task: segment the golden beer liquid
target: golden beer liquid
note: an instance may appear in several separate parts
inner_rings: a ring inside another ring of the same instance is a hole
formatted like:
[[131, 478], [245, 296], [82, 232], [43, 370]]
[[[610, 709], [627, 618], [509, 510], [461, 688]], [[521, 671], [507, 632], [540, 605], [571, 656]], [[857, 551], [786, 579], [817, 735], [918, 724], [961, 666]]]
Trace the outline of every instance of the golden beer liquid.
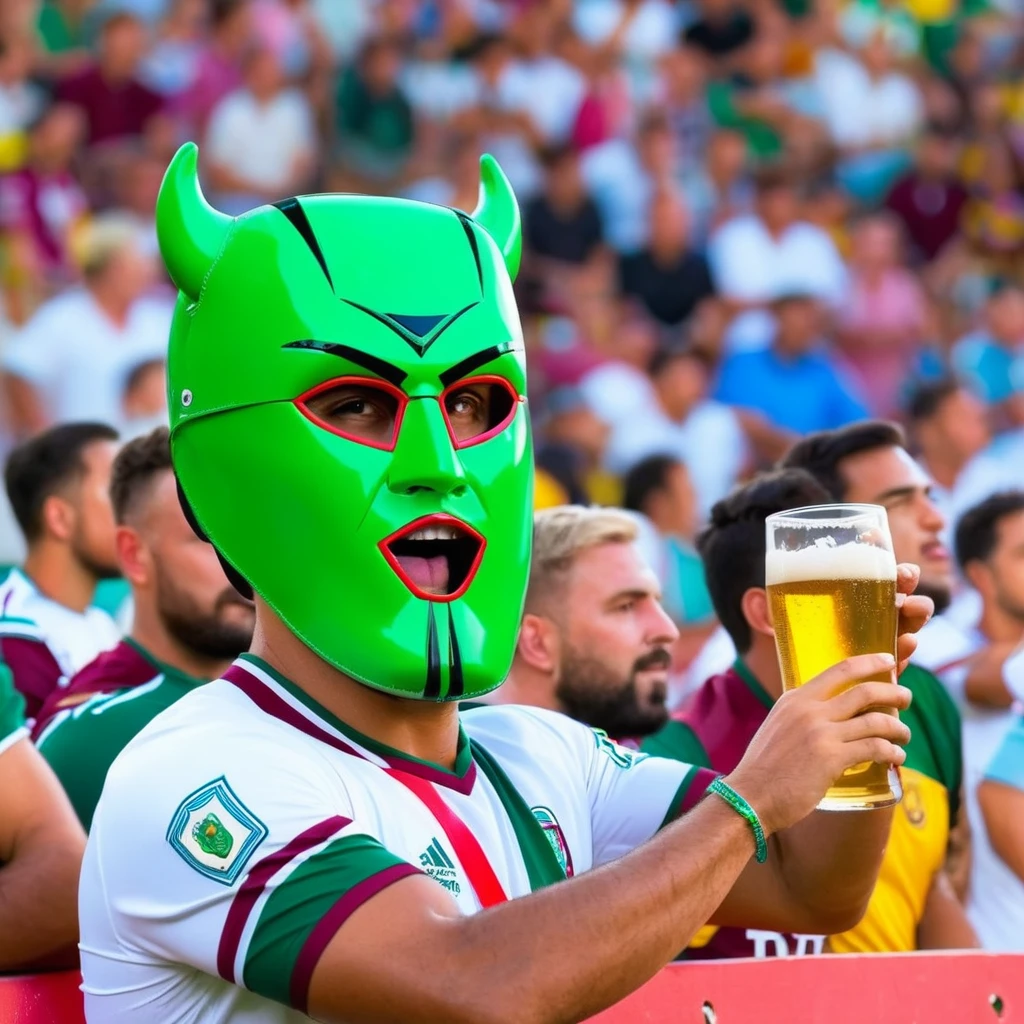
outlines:
[[[888, 652], [895, 654], [898, 614], [895, 603], [895, 580], [842, 578], [779, 583], [767, 586], [784, 688], [788, 690], [799, 686], [846, 658], [858, 654]], [[892, 804], [901, 797], [901, 789], [895, 768], [867, 762], [847, 770], [828, 792], [819, 807], [823, 809], [867, 809]], [[884, 674], [875, 678], [881, 681], [891, 681], [891, 676]]]

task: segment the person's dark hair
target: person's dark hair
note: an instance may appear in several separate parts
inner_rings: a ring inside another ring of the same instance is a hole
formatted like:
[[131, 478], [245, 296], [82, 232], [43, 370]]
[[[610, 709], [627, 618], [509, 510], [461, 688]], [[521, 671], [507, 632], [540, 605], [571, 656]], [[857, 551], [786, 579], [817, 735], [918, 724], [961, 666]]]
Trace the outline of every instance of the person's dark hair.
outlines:
[[123, 525], [139, 504], [141, 497], [148, 492], [158, 475], [172, 469], [172, 463], [168, 428], [161, 426], [147, 434], [130, 441], [120, 450], [113, 464], [110, 488], [111, 501], [116, 522]]
[[707, 587], [718, 618], [741, 655], [750, 649], [752, 641], [752, 631], [742, 611], [741, 600], [747, 589], [765, 586], [765, 520], [771, 514], [794, 508], [829, 503], [830, 495], [814, 477], [801, 469], [783, 469], [762, 473], [715, 504], [711, 511], [709, 522], [697, 539], [697, 547], [703, 562]]
[[923, 382], [914, 389], [907, 400], [906, 407], [907, 418], [912, 425], [917, 425], [930, 419], [937, 414], [945, 402], [962, 390], [963, 386], [955, 377], [945, 376], [940, 378]]
[[239, 11], [246, 6], [248, 0], [211, 0], [209, 7], [209, 23], [212, 28], [220, 27], [227, 22]]
[[796, 443], [777, 464], [779, 469], [790, 468], [803, 469], [812, 475], [829, 493], [832, 501], [843, 501], [846, 493], [846, 484], [839, 470], [839, 463], [853, 455], [888, 447], [906, 448], [906, 439], [903, 431], [896, 423], [875, 420], [855, 423], [838, 429], [810, 434]]
[[652, 493], [666, 488], [671, 471], [682, 464], [678, 458], [667, 454], [654, 454], [643, 459], [634, 465], [627, 473], [624, 482], [623, 508], [643, 514], [649, 498]]
[[987, 561], [996, 547], [999, 524], [1007, 517], [1024, 511], [1024, 490], [1011, 490], [995, 494], [967, 510], [959, 520], [956, 527], [954, 544], [957, 561], [962, 571], [971, 563]]
[[675, 343], [661, 346], [655, 351], [648, 364], [648, 375], [654, 380], [674, 362], [681, 359], [690, 359], [699, 363], [707, 370], [713, 370], [714, 366], [713, 359], [706, 350], [696, 345]]
[[576, 148], [569, 142], [557, 142], [539, 147], [537, 154], [538, 161], [543, 169], [549, 171], [555, 169], [565, 161], [577, 159], [578, 154]]
[[5, 487], [15, 517], [27, 542], [32, 543], [42, 535], [42, 510], [46, 500], [80, 478], [85, 472], [83, 453], [89, 445], [103, 441], [116, 441], [119, 434], [109, 425], [97, 422], [78, 422], [59, 425], [41, 433], [20, 444], [10, 454], [5, 465]]

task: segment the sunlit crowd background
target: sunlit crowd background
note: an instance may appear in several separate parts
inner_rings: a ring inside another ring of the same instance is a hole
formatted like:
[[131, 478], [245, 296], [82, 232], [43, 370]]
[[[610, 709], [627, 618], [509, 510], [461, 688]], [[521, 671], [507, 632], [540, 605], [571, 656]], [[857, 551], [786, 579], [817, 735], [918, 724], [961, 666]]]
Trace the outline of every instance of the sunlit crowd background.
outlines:
[[[327, 190], [403, 196], [473, 211], [481, 152], [494, 153], [515, 188], [523, 212], [525, 257], [516, 286], [526, 340], [537, 457], [536, 507], [573, 503], [622, 506], [636, 513], [644, 549], [661, 580], [666, 608], [681, 630], [673, 655], [676, 696], [702, 677], [698, 655], [717, 625], [694, 540], [713, 504], [758, 469], [772, 465], [801, 435], [874, 417], [899, 421], [933, 484], [949, 540], [960, 513], [995, 492], [1024, 485], [1024, 41], [1019, 0], [2, 0], [0, 27], [0, 455], [51, 424], [100, 420], [131, 439], [166, 420], [164, 356], [174, 294], [157, 258], [153, 209], [163, 170], [182, 140], [198, 141], [203, 186], [211, 203], [231, 215], [294, 194]], [[25, 549], [7, 508], [0, 518], [0, 564], [17, 564]], [[104, 599], [115, 610], [123, 593], [114, 585]]]

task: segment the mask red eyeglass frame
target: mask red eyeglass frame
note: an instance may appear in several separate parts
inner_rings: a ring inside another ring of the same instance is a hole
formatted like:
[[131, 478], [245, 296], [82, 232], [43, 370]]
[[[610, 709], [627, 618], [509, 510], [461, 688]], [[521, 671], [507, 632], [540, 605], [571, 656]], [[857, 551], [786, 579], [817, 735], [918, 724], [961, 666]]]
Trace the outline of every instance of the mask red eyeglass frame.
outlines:
[[[317, 426], [333, 434], [362, 445], [385, 451], [395, 451], [406, 408], [413, 399], [398, 387], [380, 378], [346, 375], [322, 382], [295, 398], [293, 403], [300, 413]], [[512, 421], [519, 405], [526, 401], [506, 378], [495, 375], [481, 375], [458, 380], [449, 385], [437, 396], [421, 396], [438, 402], [453, 446], [457, 450], [477, 445], [501, 433]], [[378, 441], [351, 433], [329, 423], [316, 414], [307, 404], [310, 399], [347, 384], [386, 394], [397, 402], [390, 437], [387, 441]], [[446, 401], [449, 396], [468, 387], [481, 384], [501, 387], [511, 399], [508, 410], [499, 423], [472, 437], [463, 439], [457, 437], [449, 417]]]

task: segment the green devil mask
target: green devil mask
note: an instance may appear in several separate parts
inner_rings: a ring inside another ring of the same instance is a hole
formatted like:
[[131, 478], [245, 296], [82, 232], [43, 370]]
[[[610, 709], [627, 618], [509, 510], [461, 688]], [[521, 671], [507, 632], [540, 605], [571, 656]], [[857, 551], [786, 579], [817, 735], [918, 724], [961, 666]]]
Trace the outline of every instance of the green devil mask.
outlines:
[[511, 664], [528, 574], [532, 520], [532, 455], [521, 329], [511, 287], [522, 245], [519, 212], [508, 182], [492, 158], [483, 157], [480, 202], [473, 215], [416, 202], [345, 195], [295, 197], [232, 219], [210, 208], [197, 185], [197, 147], [186, 143], [169, 165], [157, 203], [157, 231], [163, 259], [180, 293], [171, 331], [168, 364], [172, 456], [187, 511], [221, 556], [309, 648], [336, 668], [369, 686], [411, 699], [454, 700], [487, 692], [502, 682]]

